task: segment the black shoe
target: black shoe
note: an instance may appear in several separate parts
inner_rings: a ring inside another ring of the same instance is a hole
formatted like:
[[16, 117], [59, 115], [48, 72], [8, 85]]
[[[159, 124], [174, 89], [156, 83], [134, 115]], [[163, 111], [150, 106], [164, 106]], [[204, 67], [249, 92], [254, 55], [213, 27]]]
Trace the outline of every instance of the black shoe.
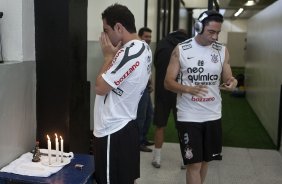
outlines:
[[144, 142], [145, 147], [146, 146], [150, 146], [154, 145], [154, 142], [152, 142], [147, 140], [145, 141]]
[[147, 152], [152, 152], [152, 149], [149, 148], [144, 145], [140, 145], [140, 151]]

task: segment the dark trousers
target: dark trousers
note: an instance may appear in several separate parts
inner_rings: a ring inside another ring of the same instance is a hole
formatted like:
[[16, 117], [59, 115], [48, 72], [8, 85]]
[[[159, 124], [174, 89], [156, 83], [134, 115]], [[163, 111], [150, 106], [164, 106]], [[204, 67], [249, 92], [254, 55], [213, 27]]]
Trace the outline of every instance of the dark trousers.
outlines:
[[137, 117], [135, 121], [138, 123], [139, 133], [139, 137], [140, 145], [144, 143], [147, 139], [146, 136], [150, 127], [150, 124], [153, 118], [153, 108], [151, 99], [150, 94], [147, 87], [146, 87], [138, 105]]

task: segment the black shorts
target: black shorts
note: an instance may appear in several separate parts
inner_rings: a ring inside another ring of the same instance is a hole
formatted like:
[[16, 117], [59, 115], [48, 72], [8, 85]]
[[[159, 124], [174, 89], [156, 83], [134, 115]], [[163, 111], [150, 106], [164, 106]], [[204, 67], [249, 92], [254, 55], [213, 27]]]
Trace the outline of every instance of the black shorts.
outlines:
[[109, 182], [112, 184], [133, 184], [135, 179], [140, 178], [140, 159], [139, 142], [138, 125], [133, 121], [131, 121], [123, 128], [117, 132], [107, 136], [99, 138], [94, 137], [94, 151], [95, 167], [95, 171], [94, 176], [97, 184], [105, 184]]
[[176, 111], [177, 113], [176, 106], [176, 94], [171, 92], [170, 93], [166, 93], [165, 97], [156, 96], [155, 99], [155, 104], [153, 120], [153, 124], [158, 127], [166, 127], [167, 123], [168, 123], [168, 119], [171, 112], [172, 111], [174, 118], [175, 123], [176, 121]]
[[203, 162], [203, 161], [208, 162], [214, 160], [222, 160], [221, 151], [222, 153], [222, 136], [221, 119], [217, 120], [200, 123], [192, 122], [177, 122], [176, 126], [178, 131], [178, 135], [180, 144], [181, 153], [183, 158], [184, 164], [189, 164]]

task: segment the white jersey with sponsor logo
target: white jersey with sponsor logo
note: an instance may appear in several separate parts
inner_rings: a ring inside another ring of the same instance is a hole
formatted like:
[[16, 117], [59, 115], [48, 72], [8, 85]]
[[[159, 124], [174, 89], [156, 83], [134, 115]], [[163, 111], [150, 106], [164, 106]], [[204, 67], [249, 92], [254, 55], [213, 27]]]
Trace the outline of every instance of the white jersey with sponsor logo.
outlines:
[[180, 83], [183, 85], [193, 86], [198, 85], [204, 85], [208, 87], [208, 93], [204, 97], [200, 97], [194, 96], [188, 93], [182, 93], [177, 95], [177, 117], [178, 121], [204, 122], [221, 118], [221, 97], [219, 87], [221, 76], [222, 68], [225, 56], [225, 47], [218, 43], [214, 43], [208, 46], [202, 46], [197, 43], [194, 38], [182, 42], [179, 46], [180, 70], [178, 81]]
[[147, 84], [151, 72], [152, 54], [149, 46], [145, 42], [138, 40], [132, 40], [125, 44], [116, 54], [109, 69], [102, 75], [103, 79], [114, 89], [104, 96], [96, 95], [94, 110], [94, 135], [97, 137], [102, 137], [113, 133], [121, 129], [130, 121], [136, 118], [138, 103]]

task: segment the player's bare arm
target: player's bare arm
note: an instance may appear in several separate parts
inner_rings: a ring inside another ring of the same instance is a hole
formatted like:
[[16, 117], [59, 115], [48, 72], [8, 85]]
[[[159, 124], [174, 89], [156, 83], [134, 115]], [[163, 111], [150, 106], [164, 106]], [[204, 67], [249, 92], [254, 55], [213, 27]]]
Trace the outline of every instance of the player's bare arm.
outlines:
[[229, 60], [229, 53], [227, 49], [225, 51], [225, 59], [223, 65], [222, 74], [222, 78], [223, 84], [219, 87], [221, 87], [221, 89], [230, 91], [234, 90], [234, 89], [237, 85], [237, 80], [233, 77], [231, 68]]

